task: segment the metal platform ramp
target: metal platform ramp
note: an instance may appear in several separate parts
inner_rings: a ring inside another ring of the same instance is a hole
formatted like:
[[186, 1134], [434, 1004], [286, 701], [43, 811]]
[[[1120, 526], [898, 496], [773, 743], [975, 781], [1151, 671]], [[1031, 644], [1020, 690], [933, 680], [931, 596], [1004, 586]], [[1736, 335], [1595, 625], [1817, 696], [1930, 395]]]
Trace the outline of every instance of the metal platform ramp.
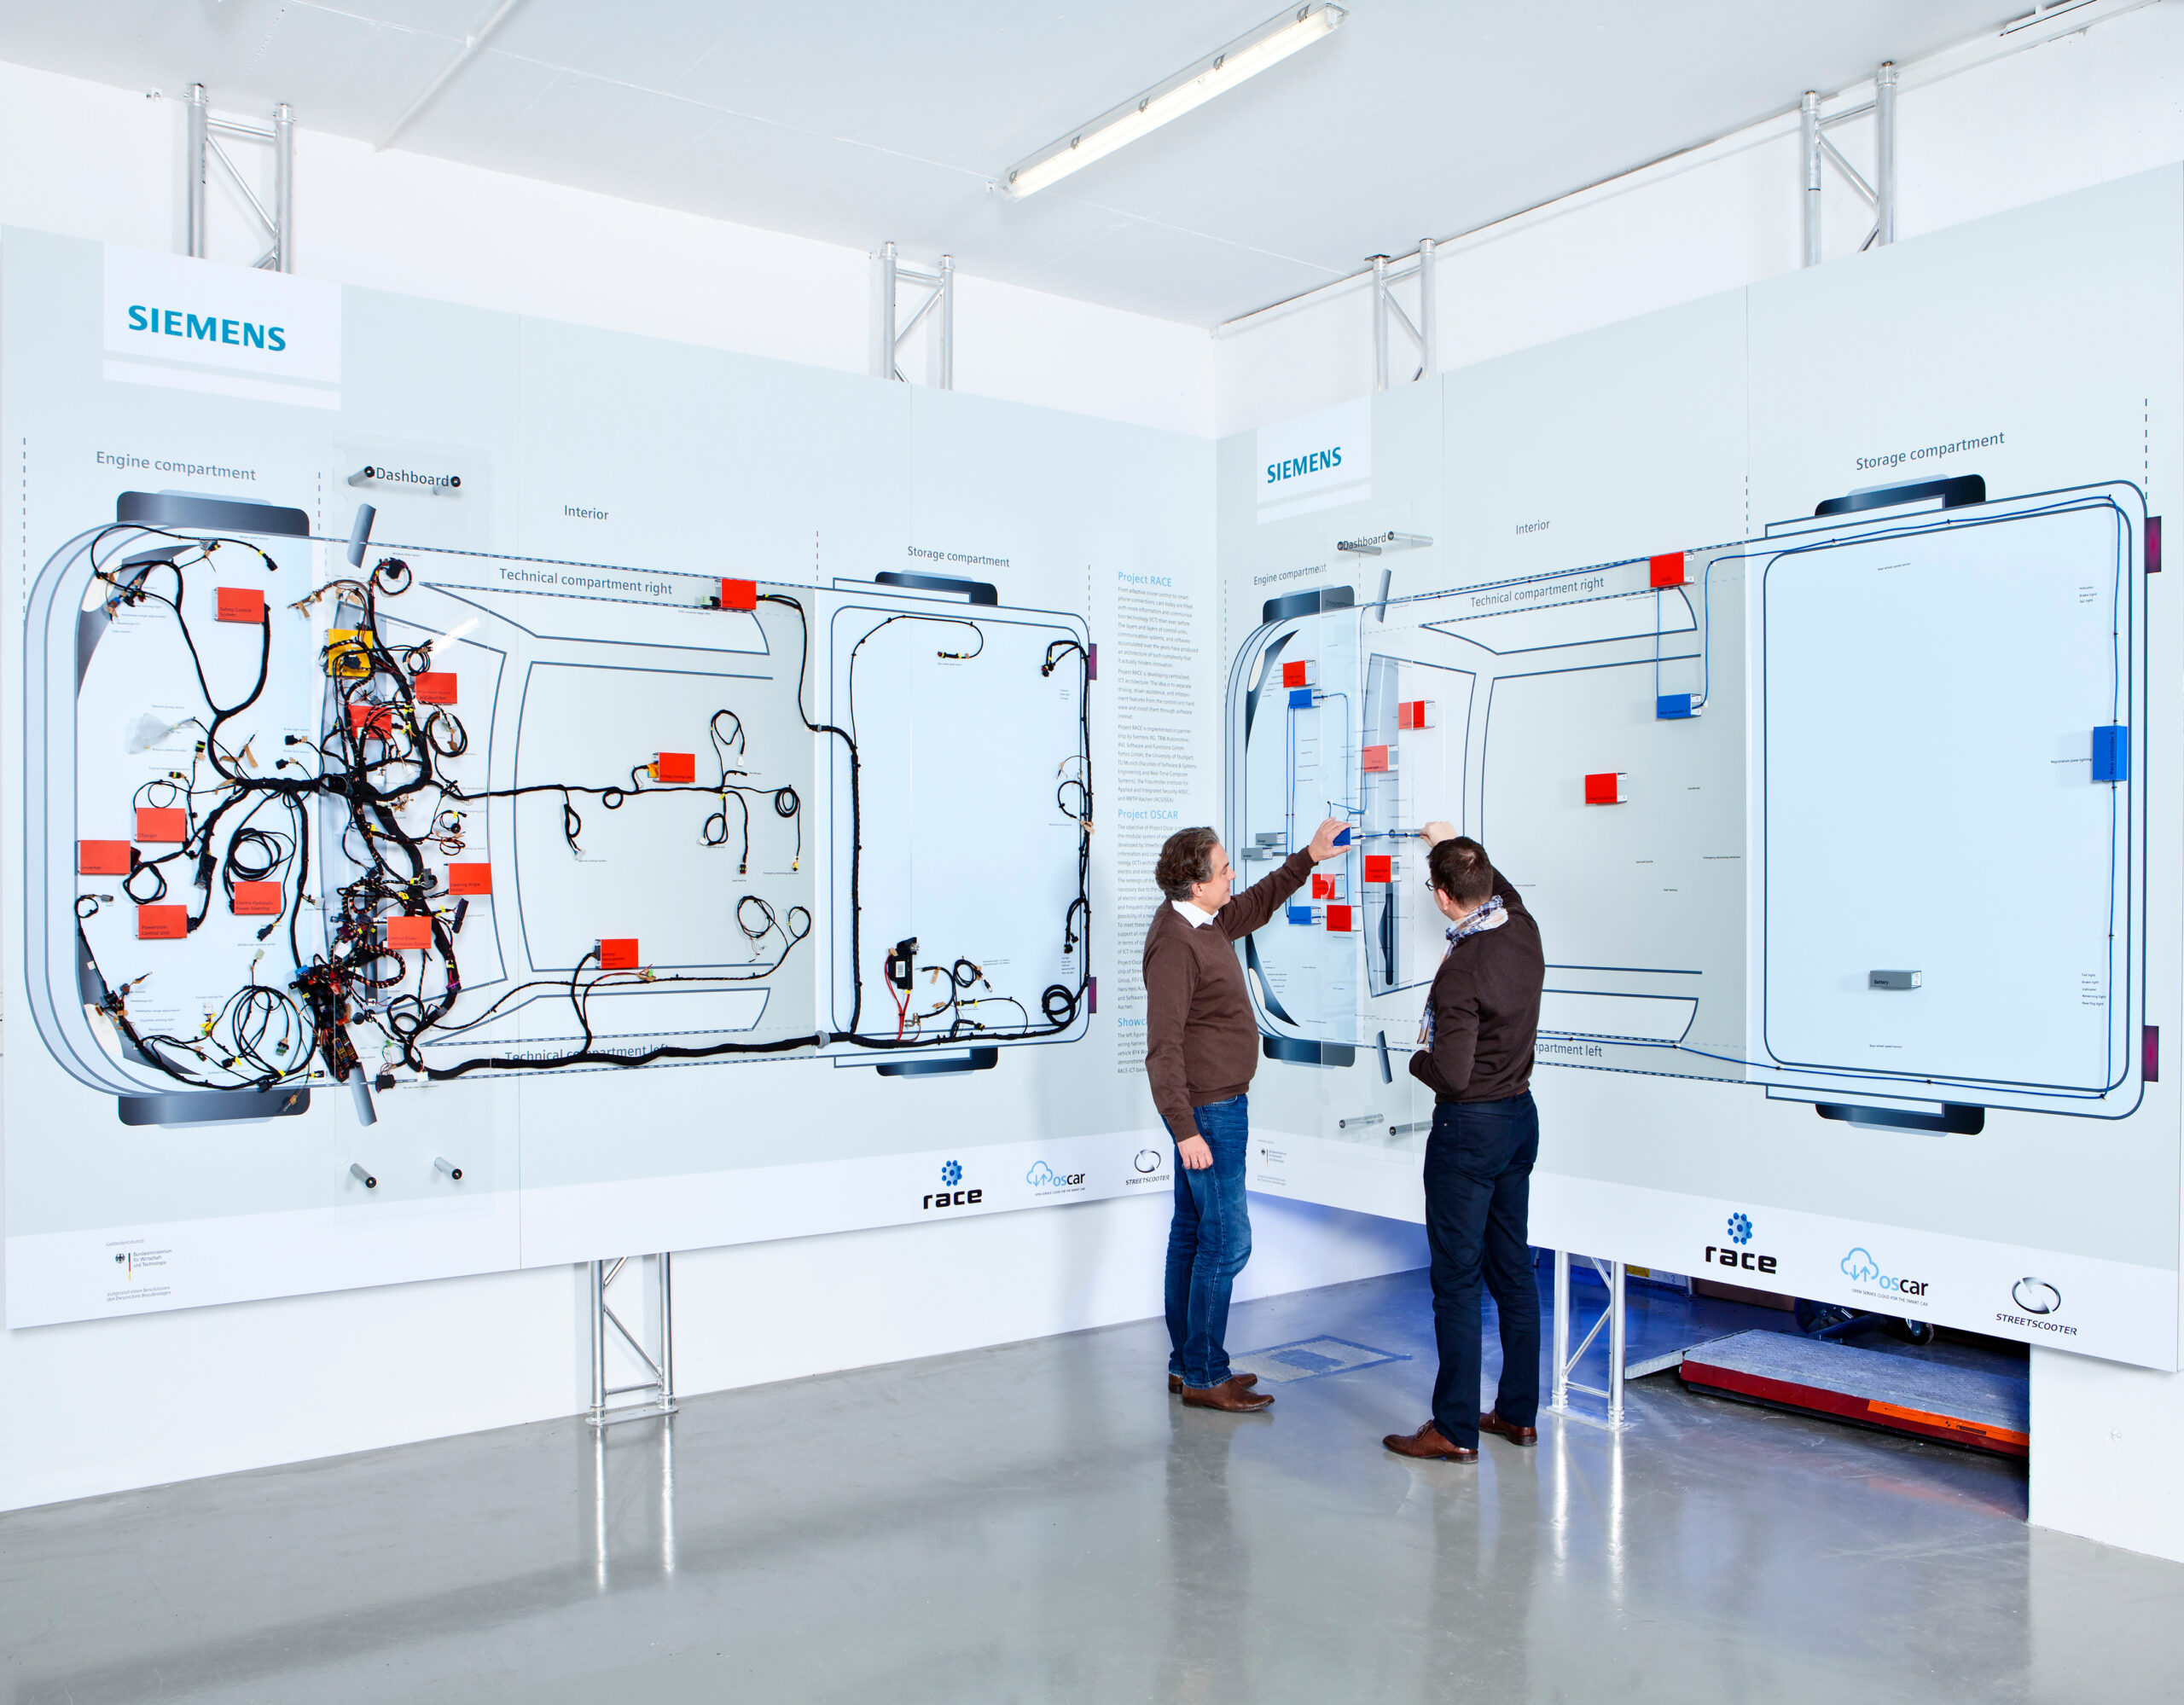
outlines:
[[1680, 1374], [1687, 1385], [1734, 1398], [1849, 1420], [1857, 1424], [2022, 1458], [2029, 1453], [2029, 1386], [2024, 1377], [1755, 1329], [1693, 1348], [1683, 1354]]

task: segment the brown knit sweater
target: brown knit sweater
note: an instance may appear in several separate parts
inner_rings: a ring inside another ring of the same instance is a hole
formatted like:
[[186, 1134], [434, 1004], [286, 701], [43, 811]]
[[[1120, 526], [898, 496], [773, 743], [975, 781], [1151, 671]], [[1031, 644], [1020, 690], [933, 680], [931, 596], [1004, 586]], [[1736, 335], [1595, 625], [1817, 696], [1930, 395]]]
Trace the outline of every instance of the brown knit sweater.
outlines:
[[1538, 926], [1516, 891], [1496, 871], [1494, 889], [1509, 914], [1504, 925], [1467, 937], [1451, 945], [1436, 974], [1429, 995], [1434, 1016], [1432, 1046], [1412, 1054], [1410, 1074], [1433, 1091], [1437, 1104], [1495, 1101], [1515, 1097], [1529, 1090], [1543, 982], [1543, 954]]
[[1260, 1043], [1234, 942], [1267, 923], [1278, 906], [1304, 884], [1314, 861], [1300, 850], [1259, 882], [1231, 897], [1208, 925], [1194, 927], [1164, 899], [1147, 932], [1143, 955], [1143, 980], [1147, 996], [1146, 1065], [1156, 1107], [1178, 1142], [1198, 1135], [1191, 1111], [1245, 1093], [1255, 1073]]

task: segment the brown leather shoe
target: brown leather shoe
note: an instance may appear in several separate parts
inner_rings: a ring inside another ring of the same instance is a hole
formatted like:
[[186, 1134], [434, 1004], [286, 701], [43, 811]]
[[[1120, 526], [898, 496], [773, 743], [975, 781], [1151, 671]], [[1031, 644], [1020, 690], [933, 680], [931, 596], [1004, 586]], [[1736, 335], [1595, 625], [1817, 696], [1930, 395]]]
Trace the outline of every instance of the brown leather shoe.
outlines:
[[1234, 1377], [1212, 1387], [1203, 1389], [1185, 1387], [1181, 1394], [1183, 1405], [1237, 1412], [1256, 1412], [1270, 1406], [1275, 1401], [1272, 1395], [1251, 1392], [1245, 1383], [1249, 1376]]
[[[1250, 1388], [1258, 1383], [1258, 1374], [1246, 1372], [1232, 1375], [1232, 1382], [1244, 1388]], [[1182, 1376], [1171, 1374], [1168, 1377], [1168, 1389], [1170, 1395], [1179, 1395], [1185, 1389]]]
[[1490, 1411], [1481, 1415], [1478, 1424], [1481, 1432], [1496, 1434], [1520, 1447], [1533, 1447], [1537, 1445], [1538, 1436], [1536, 1427], [1518, 1427], [1503, 1421], [1498, 1415], [1498, 1411]]
[[1459, 1463], [1475, 1463], [1478, 1454], [1477, 1449], [1452, 1444], [1431, 1420], [1413, 1435], [1391, 1435], [1383, 1437], [1384, 1447], [1391, 1452], [1414, 1459], [1434, 1459]]

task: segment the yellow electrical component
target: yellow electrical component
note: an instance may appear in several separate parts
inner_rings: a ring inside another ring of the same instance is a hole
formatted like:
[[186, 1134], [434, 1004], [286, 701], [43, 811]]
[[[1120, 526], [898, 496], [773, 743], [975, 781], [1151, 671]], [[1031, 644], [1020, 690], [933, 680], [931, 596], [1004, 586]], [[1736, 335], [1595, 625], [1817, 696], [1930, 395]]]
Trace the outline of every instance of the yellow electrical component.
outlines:
[[371, 630], [336, 629], [329, 630], [325, 653], [326, 670], [330, 677], [337, 679], [365, 679], [374, 672], [369, 649], [375, 641]]

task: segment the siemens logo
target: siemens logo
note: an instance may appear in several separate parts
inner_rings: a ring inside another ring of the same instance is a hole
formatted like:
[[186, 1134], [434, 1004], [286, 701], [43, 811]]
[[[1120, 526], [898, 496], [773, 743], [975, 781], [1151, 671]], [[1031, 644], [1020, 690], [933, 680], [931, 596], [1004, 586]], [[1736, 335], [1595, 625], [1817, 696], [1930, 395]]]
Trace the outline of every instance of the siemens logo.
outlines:
[[1287, 459], [1267, 465], [1265, 479], [1269, 484], [1339, 467], [1342, 463], [1343, 453], [1339, 445], [1300, 457]]
[[288, 348], [284, 327], [131, 304], [127, 309], [129, 330], [279, 352]]

